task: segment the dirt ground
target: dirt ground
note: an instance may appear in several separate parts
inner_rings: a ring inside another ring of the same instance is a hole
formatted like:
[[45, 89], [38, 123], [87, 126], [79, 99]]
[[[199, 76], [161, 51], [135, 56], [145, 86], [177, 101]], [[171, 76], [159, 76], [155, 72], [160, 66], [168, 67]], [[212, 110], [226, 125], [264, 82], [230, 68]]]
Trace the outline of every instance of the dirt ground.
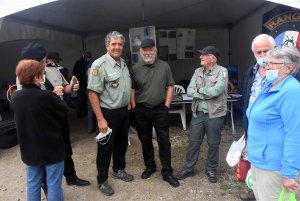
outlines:
[[[91, 185], [87, 187], [67, 186], [64, 178], [63, 185], [64, 197], [66, 201], [114, 200], [115, 201], [163, 200], [167, 201], [172, 200], [189, 200], [212, 201], [220, 200], [227, 201], [239, 201], [239, 194], [243, 191], [249, 191], [245, 183], [235, 181], [235, 167], [229, 167], [225, 160], [227, 152], [233, 140], [239, 139], [243, 132], [241, 125], [241, 114], [234, 113], [236, 138], [232, 136], [232, 129], [225, 124], [222, 133], [222, 142], [220, 148], [220, 162], [217, 170], [218, 178], [218, 182], [214, 184], [209, 182], [204, 170], [206, 160], [207, 146], [206, 139], [202, 144], [198, 162], [195, 169], [195, 176], [189, 177], [183, 181], [180, 181], [180, 186], [176, 188], [171, 187], [168, 183], [164, 182], [160, 173], [161, 165], [158, 156], [158, 147], [155, 138], [153, 141], [155, 148], [155, 158], [157, 165], [157, 170], [148, 180], [142, 180], [140, 177], [145, 168], [143, 162], [141, 144], [136, 134], [130, 133], [130, 145], [126, 154], [127, 164], [126, 171], [134, 176], [134, 181], [128, 183], [109, 177], [108, 182], [116, 193], [110, 197], [103, 195], [97, 187], [97, 182], [96, 177], [97, 173], [95, 164], [97, 144], [94, 138], [95, 134], [87, 134], [87, 116], [77, 120], [75, 110], [69, 109], [69, 113], [71, 129], [71, 138], [73, 150], [73, 158], [78, 177], [90, 181]], [[19, 149], [19, 145], [12, 148], [0, 150], [0, 201], [26, 201], [26, 183], [25, 166], [20, 157]], [[170, 136], [172, 147], [172, 164], [175, 176], [181, 171], [186, 153], [188, 142], [188, 130], [183, 132], [179, 114], [170, 114]], [[12, 116], [7, 112], [1, 115], [4, 120], [8, 120]], [[187, 114], [187, 124], [189, 125], [191, 114]], [[42, 200], [46, 200], [44, 195], [42, 192]], [[297, 199], [300, 198], [297, 193]]]

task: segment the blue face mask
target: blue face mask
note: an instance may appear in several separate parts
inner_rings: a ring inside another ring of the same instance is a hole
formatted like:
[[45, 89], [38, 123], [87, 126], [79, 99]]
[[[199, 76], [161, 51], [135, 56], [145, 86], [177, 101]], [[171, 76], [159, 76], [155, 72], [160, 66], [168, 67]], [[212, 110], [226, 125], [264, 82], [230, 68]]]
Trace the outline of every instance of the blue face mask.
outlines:
[[256, 60], [259, 66], [266, 67], [267, 65], [267, 57], [265, 56], [264, 58], [258, 57], [256, 57]]
[[272, 83], [273, 84], [277, 82], [277, 81], [281, 79], [282, 78], [278, 76], [279, 69], [280, 70], [284, 68], [283, 66], [282, 68], [274, 70], [266, 70], [266, 79], [267, 81]]

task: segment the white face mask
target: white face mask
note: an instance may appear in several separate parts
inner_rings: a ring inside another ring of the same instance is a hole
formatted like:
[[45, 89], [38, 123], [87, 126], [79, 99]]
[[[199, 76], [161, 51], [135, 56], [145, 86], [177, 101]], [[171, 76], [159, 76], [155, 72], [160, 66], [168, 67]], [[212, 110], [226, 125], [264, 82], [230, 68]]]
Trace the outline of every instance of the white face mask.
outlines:
[[46, 80], [45, 75], [44, 73], [43, 78], [43, 82], [39, 82], [41, 85], [45, 83], [45, 78]]
[[266, 56], [262, 58], [260, 57], [256, 57], [256, 60], [259, 65], [259, 66], [266, 67], [267, 65], [267, 56]]

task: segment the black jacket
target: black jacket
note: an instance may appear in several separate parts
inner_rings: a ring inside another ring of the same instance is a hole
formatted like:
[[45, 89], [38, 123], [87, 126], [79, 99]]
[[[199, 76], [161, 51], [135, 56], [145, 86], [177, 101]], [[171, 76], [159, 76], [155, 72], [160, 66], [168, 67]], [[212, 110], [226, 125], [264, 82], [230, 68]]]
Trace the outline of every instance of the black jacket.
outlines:
[[248, 120], [246, 115], [246, 111], [248, 107], [249, 103], [250, 95], [252, 86], [255, 78], [255, 74], [253, 73], [253, 69], [255, 65], [255, 64], [249, 68], [248, 69], [245, 74], [244, 79], [243, 97], [243, 102], [244, 102], [243, 107], [243, 111], [242, 124], [245, 132], [246, 138], [247, 136]]
[[82, 59], [81, 59], [77, 61], [76, 62], [73, 69], [73, 75], [78, 79], [80, 87], [80, 91], [81, 89], [85, 92], [87, 87], [86, 72], [86, 67], [88, 63], [83, 57]]
[[63, 137], [60, 123], [65, 117], [67, 113], [67, 104], [59, 98], [56, 94], [51, 91], [45, 90], [41, 90], [36, 84], [30, 84], [28, 85], [24, 85], [22, 90], [14, 92], [12, 96], [11, 111], [13, 112], [17, 130], [17, 134], [20, 145], [21, 157], [23, 162], [28, 165], [35, 166], [53, 164], [64, 160], [65, 156], [65, 150]]

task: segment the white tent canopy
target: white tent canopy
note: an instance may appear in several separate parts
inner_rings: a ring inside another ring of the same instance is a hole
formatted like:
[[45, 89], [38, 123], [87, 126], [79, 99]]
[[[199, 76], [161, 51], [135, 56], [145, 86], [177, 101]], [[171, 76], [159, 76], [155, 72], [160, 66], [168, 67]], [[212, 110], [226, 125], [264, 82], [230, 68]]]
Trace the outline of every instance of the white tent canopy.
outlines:
[[[44, 0], [0, 0], [0, 17], [7, 16], [4, 19], [0, 18], [0, 83], [4, 81], [9, 82], [14, 79], [14, 68], [19, 60], [21, 49], [30, 42], [38, 42], [45, 46], [48, 52], [53, 51], [58, 52], [63, 60], [61, 64], [72, 72], [74, 62], [79, 59], [83, 50], [90, 50], [94, 56], [100, 56], [105, 53], [104, 38], [107, 33], [114, 30], [120, 31], [128, 40], [128, 28], [148, 26], [155, 26], [156, 30], [171, 28], [191, 28], [196, 29], [196, 50], [208, 45], [214, 45], [220, 49], [221, 55], [218, 61], [221, 65], [236, 64], [241, 68], [238, 75], [242, 78], [246, 68], [254, 61], [253, 55], [250, 48], [251, 40], [261, 32], [262, 20], [262, 15], [276, 6], [278, 4], [263, 0], [176, 0], [103, 0], [99, 1], [89, 0], [60, 0], [56, 1]], [[181, 79], [190, 79], [194, 70], [199, 64], [199, 58], [188, 60], [179, 60], [170, 62], [176, 83]], [[129, 59], [129, 43], [126, 41], [122, 57]], [[33, 2], [37, 2], [35, 8]], [[1, 27], [1, 19], [3, 22]]]

